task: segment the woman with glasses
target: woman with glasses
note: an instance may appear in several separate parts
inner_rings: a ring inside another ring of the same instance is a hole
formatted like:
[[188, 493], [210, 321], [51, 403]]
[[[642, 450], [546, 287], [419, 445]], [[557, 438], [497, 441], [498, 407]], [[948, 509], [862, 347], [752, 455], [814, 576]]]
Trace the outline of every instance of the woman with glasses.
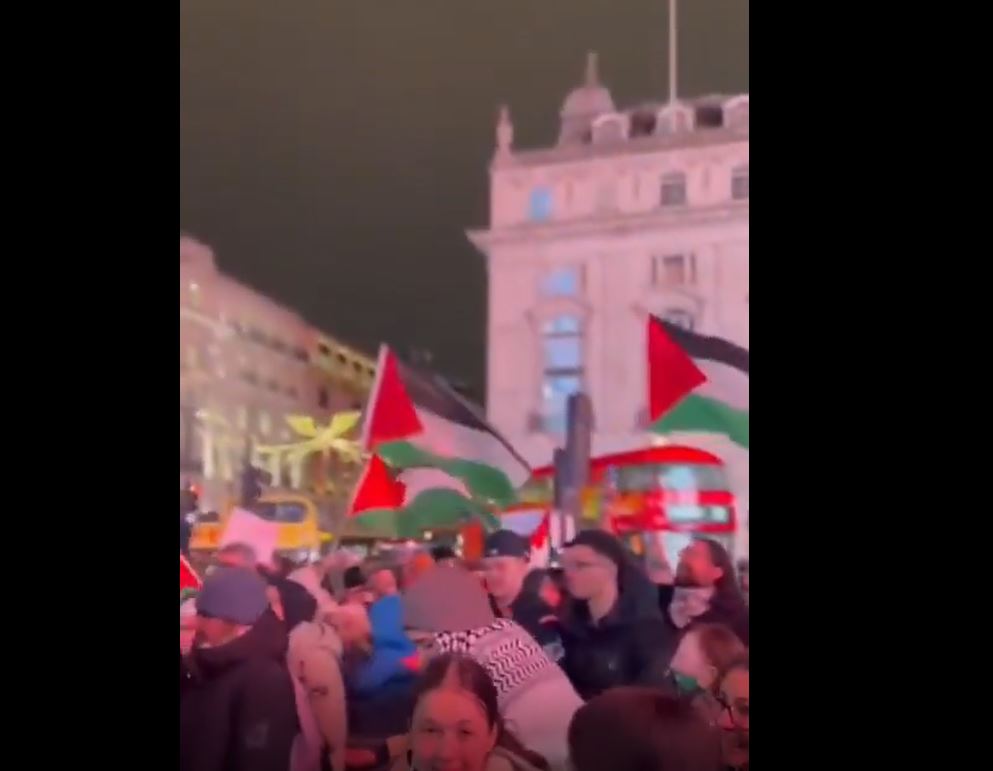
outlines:
[[719, 709], [715, 722], [722, 732], [722, 745], [725, 767], [737, 771], [749, 771], [749, 664], [747, 655], [728, 666], [719, 679], [716, 695]]

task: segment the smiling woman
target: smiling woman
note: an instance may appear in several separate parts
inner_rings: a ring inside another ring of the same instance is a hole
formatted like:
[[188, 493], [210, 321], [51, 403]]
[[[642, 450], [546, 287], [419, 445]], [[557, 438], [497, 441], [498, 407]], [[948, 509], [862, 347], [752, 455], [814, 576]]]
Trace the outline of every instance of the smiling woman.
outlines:
[[459, 768], [465, 771], [480, 771], [497, 767], [509, 768], [519, 771], [536, 771], [549, 768], [543, 758], [529, 751], [507, 730], [500, 713], [497, 689], [484, 668], [471, 658], [457, 654], [445, 654], [431, 661], [426, 668], [418, 685], [416, 702], [409, 739], [409, 752], [394, 766], [396, 770], [430, 768]]

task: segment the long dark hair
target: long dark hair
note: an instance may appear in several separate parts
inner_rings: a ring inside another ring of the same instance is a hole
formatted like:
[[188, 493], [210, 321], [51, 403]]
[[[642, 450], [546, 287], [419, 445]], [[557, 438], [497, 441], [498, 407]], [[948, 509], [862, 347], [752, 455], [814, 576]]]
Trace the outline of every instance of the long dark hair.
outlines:
[[715, 584], [714, 596], [711, 601], [711, 605], [737, 611], [745, 610], [746, 604], [738, 582], [734, 565], [732, 560], [726, 549], [718, 542], [709, 538], [699, 537], [695, 540], [703, 542], [707, 546], [712, 564], [721, 569], [722, 575]]
[[417, 683], [415, 691], [415, 705], [427, 694], [454, 680], [462, 688], [475, 696], [484, 707], [488, 726], [497, 730], [497, 745], [506, 750], [522, 758], [534, 766], [547, 771], [550, 767], [543, 757], [527, 749], [506, 727], [499, 711], [498, 691], [485, 668], [473, 659], [463, 654], [447, 653], [432, 659], [424, 669]]

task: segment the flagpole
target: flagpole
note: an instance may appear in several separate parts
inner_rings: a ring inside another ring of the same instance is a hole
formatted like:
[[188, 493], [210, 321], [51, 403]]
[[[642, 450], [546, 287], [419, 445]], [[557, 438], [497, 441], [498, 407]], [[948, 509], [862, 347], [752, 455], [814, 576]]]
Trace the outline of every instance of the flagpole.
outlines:
[[677, 40], [677, 0], [669, 0], [669, 104], [676, 103], [677, 97], [678, 84], [677, 75], [678, 63]]

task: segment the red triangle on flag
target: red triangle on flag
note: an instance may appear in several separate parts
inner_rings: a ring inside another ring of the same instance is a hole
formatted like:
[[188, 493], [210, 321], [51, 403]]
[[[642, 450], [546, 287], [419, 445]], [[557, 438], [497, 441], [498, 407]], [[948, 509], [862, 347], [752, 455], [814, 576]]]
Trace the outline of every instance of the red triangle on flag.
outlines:
[[531, 548], [537, 551], [543, 549], [547, 543], [550, 532], [550, 514], [547, 510], [539, 525], [530, 536], [530, 544]]
[[662, 324], [656, 317], [649, 315], [647, 337], [649, 408], [651, 421], [655, 421], [695, 388], [708, 380], [706, 376], [695, 364], [688, 354], [669, 337]]
[[367, 511], [377, 509], [400, 509], [404, 503], [405, 486], [393, 478], [389, 469], [379, 456], [373, 454], [356, 486], [347, 516], [352, 517]]
[[180, 557], [180, 593], [188, 589], [199, 590], [201, 587], [201, 580], [181, 552]]
[[372, 450], [380, 443], [405, 439], [409, 437], [423, 432], [423, 427], [402, 379], [397, 358], [387, 346], [383, 345], [380, 350], [375, 382], [368, 402], [364, 418], [363, 435], [363, 445], [365, 449]]

